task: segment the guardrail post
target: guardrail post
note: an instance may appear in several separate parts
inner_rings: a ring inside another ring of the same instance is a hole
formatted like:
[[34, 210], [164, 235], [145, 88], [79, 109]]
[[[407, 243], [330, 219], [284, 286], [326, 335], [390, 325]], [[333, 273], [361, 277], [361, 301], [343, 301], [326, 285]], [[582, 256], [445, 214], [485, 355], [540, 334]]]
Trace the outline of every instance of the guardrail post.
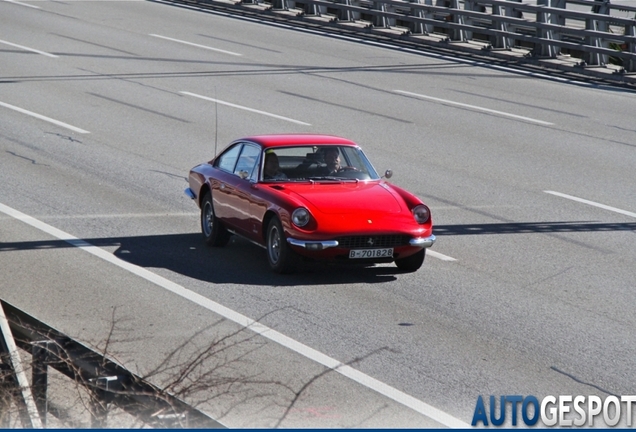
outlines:
[[121, 382], [120, 377], [116, 376], [107, 376], [88, 379], [89, 383], [92, 385], [91, 390], [91, 410], [92, 422], [91, 426], [94, 428], [105, 428], [107, 423], [108, 409], [109, 404], [113, 401], [116, 395], [116, 392], [121, 392], [123, 388]]
[[[427, 35], [433, 31], [434, 27], [433, 25], [423, 23], [418, 21], [413, 21], [415, 22], [411, 22], [410, 29], [411, 33], [416, 34], [422, 34]], [[422, 8], [416, 7], [412, 7], [410, 11], [411, 15], [418, 18], [432, 18], [434, 14], [427, 12], [425, 13]], [[422, 0], [408, 0], [412, 3], [419, 4], [432, 5], [432, 0], [424, 0], [422, 3]]]
[[[604, 66], [609, 63], [609, 56], [604, 54], [594, 53], [587, 53], [585, 59], [588, 65]], [[608, 22], [603, 20], [587, 19], [586, 21], [586, 30], [598, 31], [607, 33], [609, 30], [609, 26]], [[609, 15], [609, 0], [595, 0], [596, 4], [592, 7], [591, 11], [596, 14]], [[603, 40], [603, 38], [591, 36], [586, 38], [585, 43], [588, 45], [598, 47], [609, 48], [609, 43]]]
[[[502, 8], [498, 5], [492, 5], [492, 17], [493, 25], [497, 30], [508, 33], [508, 26], [506, 22], [496, 18], [501, 15]], [[512, 45], [509, 38], [498, 35], [490, 37], [490, 43], [494, 49], [509, 49]], [[503, 8], [504, 14], [505, 16], [507, 13], [507, 8]]]
[[272, 5], [270, 9], [277, 10], [285, 10], [285, 11], [289, 10], [288, 0], [272, 0]]
[[317, 5], [311, 1], [307, 1], [304, 6], [304, 10], [303, 11], [304, 15], [319, 16], [321, 16], [321, 6]]
[[[486, 11], [484, 6], [480, 4], [476, 4], [474, 0], [464, 0], [464, 10], [471, 11], [484, 12]], [[463, 40], [467, 41], [473, 39], [473, 32], [469, 30], [463, 32]], [[473, 19], [469, 17], [462, 17], [461, 23], [470, 26], [474, 25], [473, 24]]]
[[596, 4], [593, 5], [591, 11], [598, 14], [609, 15], [609, 0], [594, 0]]
[[[535, 54], [541, 56], [555, 58], [560, 52], [560, 48], [547, 42], [540, 42], [538, 48], [535, 43]], [[556, 24], [557, 18], [553, 13], [539, 10], [536, 19], [537, 23], [541, 23]], [[536, 32], [537, 38], [552, 40], [556, 40], [560, 39], [560, 35], [556, 34], [551, 30], [546, 30], [538, 26]], [[537, 5], [552, 7], [552, 0], [537, 0]]]
[[[623, 66], [627, 72], [636, 72], [636, 59], [632, 58], [628, 60], [623, 60]], [[634, 37], [636, 34], [636, 17], [633, 25], [626, 25], [624, 31], [625, 35]], [[630, 53], [636, 53], [636, 42], [630, 42], [625, 44], [624, 43], [623, 51], [626, 51]]]
[[50, 349], [53, 342], [49, 341], [38, 341], [33, 343], [32, 348], [32, 391], [35, 403], [39, 413], [43, 426], [46, 426], [48, 406], [47, 394], [48, 384], [48, 365]]
[[[449, 7], [451, 14], [449, 18], [452, 19], [452, 22], [464, 25], [464, 15], [459, 11], [460, 9], [459, 0], [450, 0], [449, 3], [450, 3]], [[452, 28], [448, 30], [449, 34], [449, 39], [452, 41], [462, 41], [466, 40], [465, 35], [465, 31], [460, 28]]]
[[387, 28], [391, 28], [385, 15], [387, 11], [386, 4], [380, 1], [373, 1], [373, 9], [381, 11], [382, 13], [378, 15], [373, 15], [372, 19], [372, 23], [374, 27]]
[[[415, 21], [410, 23], [409, 27], [409, 31], [413, 34], [429, 34], [425, 29], [424, 24], [418, 21]], [[410, 11], [411, 15], [418, 18], [423, 18], [423, 11], [418, 8], [411, 8]], [[411, 3], [420, 4], [420, 0], [409, 0]]]
[[[338, 9], [337, 12], [337, 20], [352, 21], [353, 21], [352, 14], [353, 13], [349, 10], [350, 9], [346, 7], [343, 9]], [[347, 6], [351, 6], [351, 0], [341, 0], [340, 2]]]
[[[589, 52], [584, 55], [585, 60], [587, 65], [602, 66], [606, 64], [608, 59], [606, 55], [598, 54], [600, 53]], [[599, 24], [597, 20], [591, 19], [586, 19], [586, 30], [600, 31]], [[603, 45], [600, 37], [586, 37], [586, 44], [592, 46], [599, 47]]]

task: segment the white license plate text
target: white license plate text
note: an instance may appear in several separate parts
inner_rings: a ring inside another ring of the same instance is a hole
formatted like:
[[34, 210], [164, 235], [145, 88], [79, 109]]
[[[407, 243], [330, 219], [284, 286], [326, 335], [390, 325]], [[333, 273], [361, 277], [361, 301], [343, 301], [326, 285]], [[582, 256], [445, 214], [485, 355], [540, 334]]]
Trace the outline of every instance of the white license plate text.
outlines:
[[387, 258], [393, 257], [393, 248], [384, 248], [380, 249], [361, 249], [351, 250], [349, 254], [349, 258], [352, 259], [377, 258], [389, 257]]

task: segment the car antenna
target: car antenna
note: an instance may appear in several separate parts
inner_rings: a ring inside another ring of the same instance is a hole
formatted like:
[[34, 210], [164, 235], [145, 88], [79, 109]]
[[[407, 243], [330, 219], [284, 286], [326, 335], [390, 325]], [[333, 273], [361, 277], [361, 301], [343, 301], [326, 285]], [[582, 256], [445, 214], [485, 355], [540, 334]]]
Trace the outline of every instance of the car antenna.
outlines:
[[216, 86], [214, 88], [215, 114], [215, 129], [214, 150], [214, 156], [216, 157], [217, 153], [217, 149], [218, 125], [218, 104]]

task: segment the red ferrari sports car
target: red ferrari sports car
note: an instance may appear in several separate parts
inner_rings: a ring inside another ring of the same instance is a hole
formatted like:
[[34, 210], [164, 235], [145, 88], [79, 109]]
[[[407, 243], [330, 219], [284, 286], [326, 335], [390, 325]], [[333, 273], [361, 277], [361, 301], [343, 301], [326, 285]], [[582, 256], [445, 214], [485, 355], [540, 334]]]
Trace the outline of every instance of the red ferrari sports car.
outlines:
[[303, 134], [251, 136], [234, 141], [212, 160], [192, 168], [189, 174], [189, 186], [184, 192], [198, 204], [201, 211], [201, 227], [206, 243], [212, 246], [226, 246], [232, 234], [239, 235], [266, 249], [270, 268], [279, 273], [293, 272], [300, 258], [362, 263], [394, 262], [402, 271], [413, 272], [420, 268], [424, 261], [426, 249], [435, 243], [430, 209], [413, 194], [384, 180], [392, 175], [388, 169], [382, 179], [356, 143], [336, 136]]

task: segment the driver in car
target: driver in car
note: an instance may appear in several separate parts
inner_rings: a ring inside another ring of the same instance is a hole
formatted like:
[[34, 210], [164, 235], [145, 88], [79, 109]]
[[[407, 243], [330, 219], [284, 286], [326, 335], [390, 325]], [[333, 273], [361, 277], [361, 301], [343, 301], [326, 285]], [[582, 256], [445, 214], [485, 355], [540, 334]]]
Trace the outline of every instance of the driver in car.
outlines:
[[336, 147], [326, 149], [324, 154], [324, 158], [326, 165], [326, 175], [336, 174], [342, 170], [340, 163], [339, 151]]
[[357, 167], [351, 166], [342, 166], [338, 148], [334, 147], [328, 147], [324, 152], [324, 161], [326, 165], [322, 175], [330, 176], [335, 175], [344, 171], [358, 171]]

